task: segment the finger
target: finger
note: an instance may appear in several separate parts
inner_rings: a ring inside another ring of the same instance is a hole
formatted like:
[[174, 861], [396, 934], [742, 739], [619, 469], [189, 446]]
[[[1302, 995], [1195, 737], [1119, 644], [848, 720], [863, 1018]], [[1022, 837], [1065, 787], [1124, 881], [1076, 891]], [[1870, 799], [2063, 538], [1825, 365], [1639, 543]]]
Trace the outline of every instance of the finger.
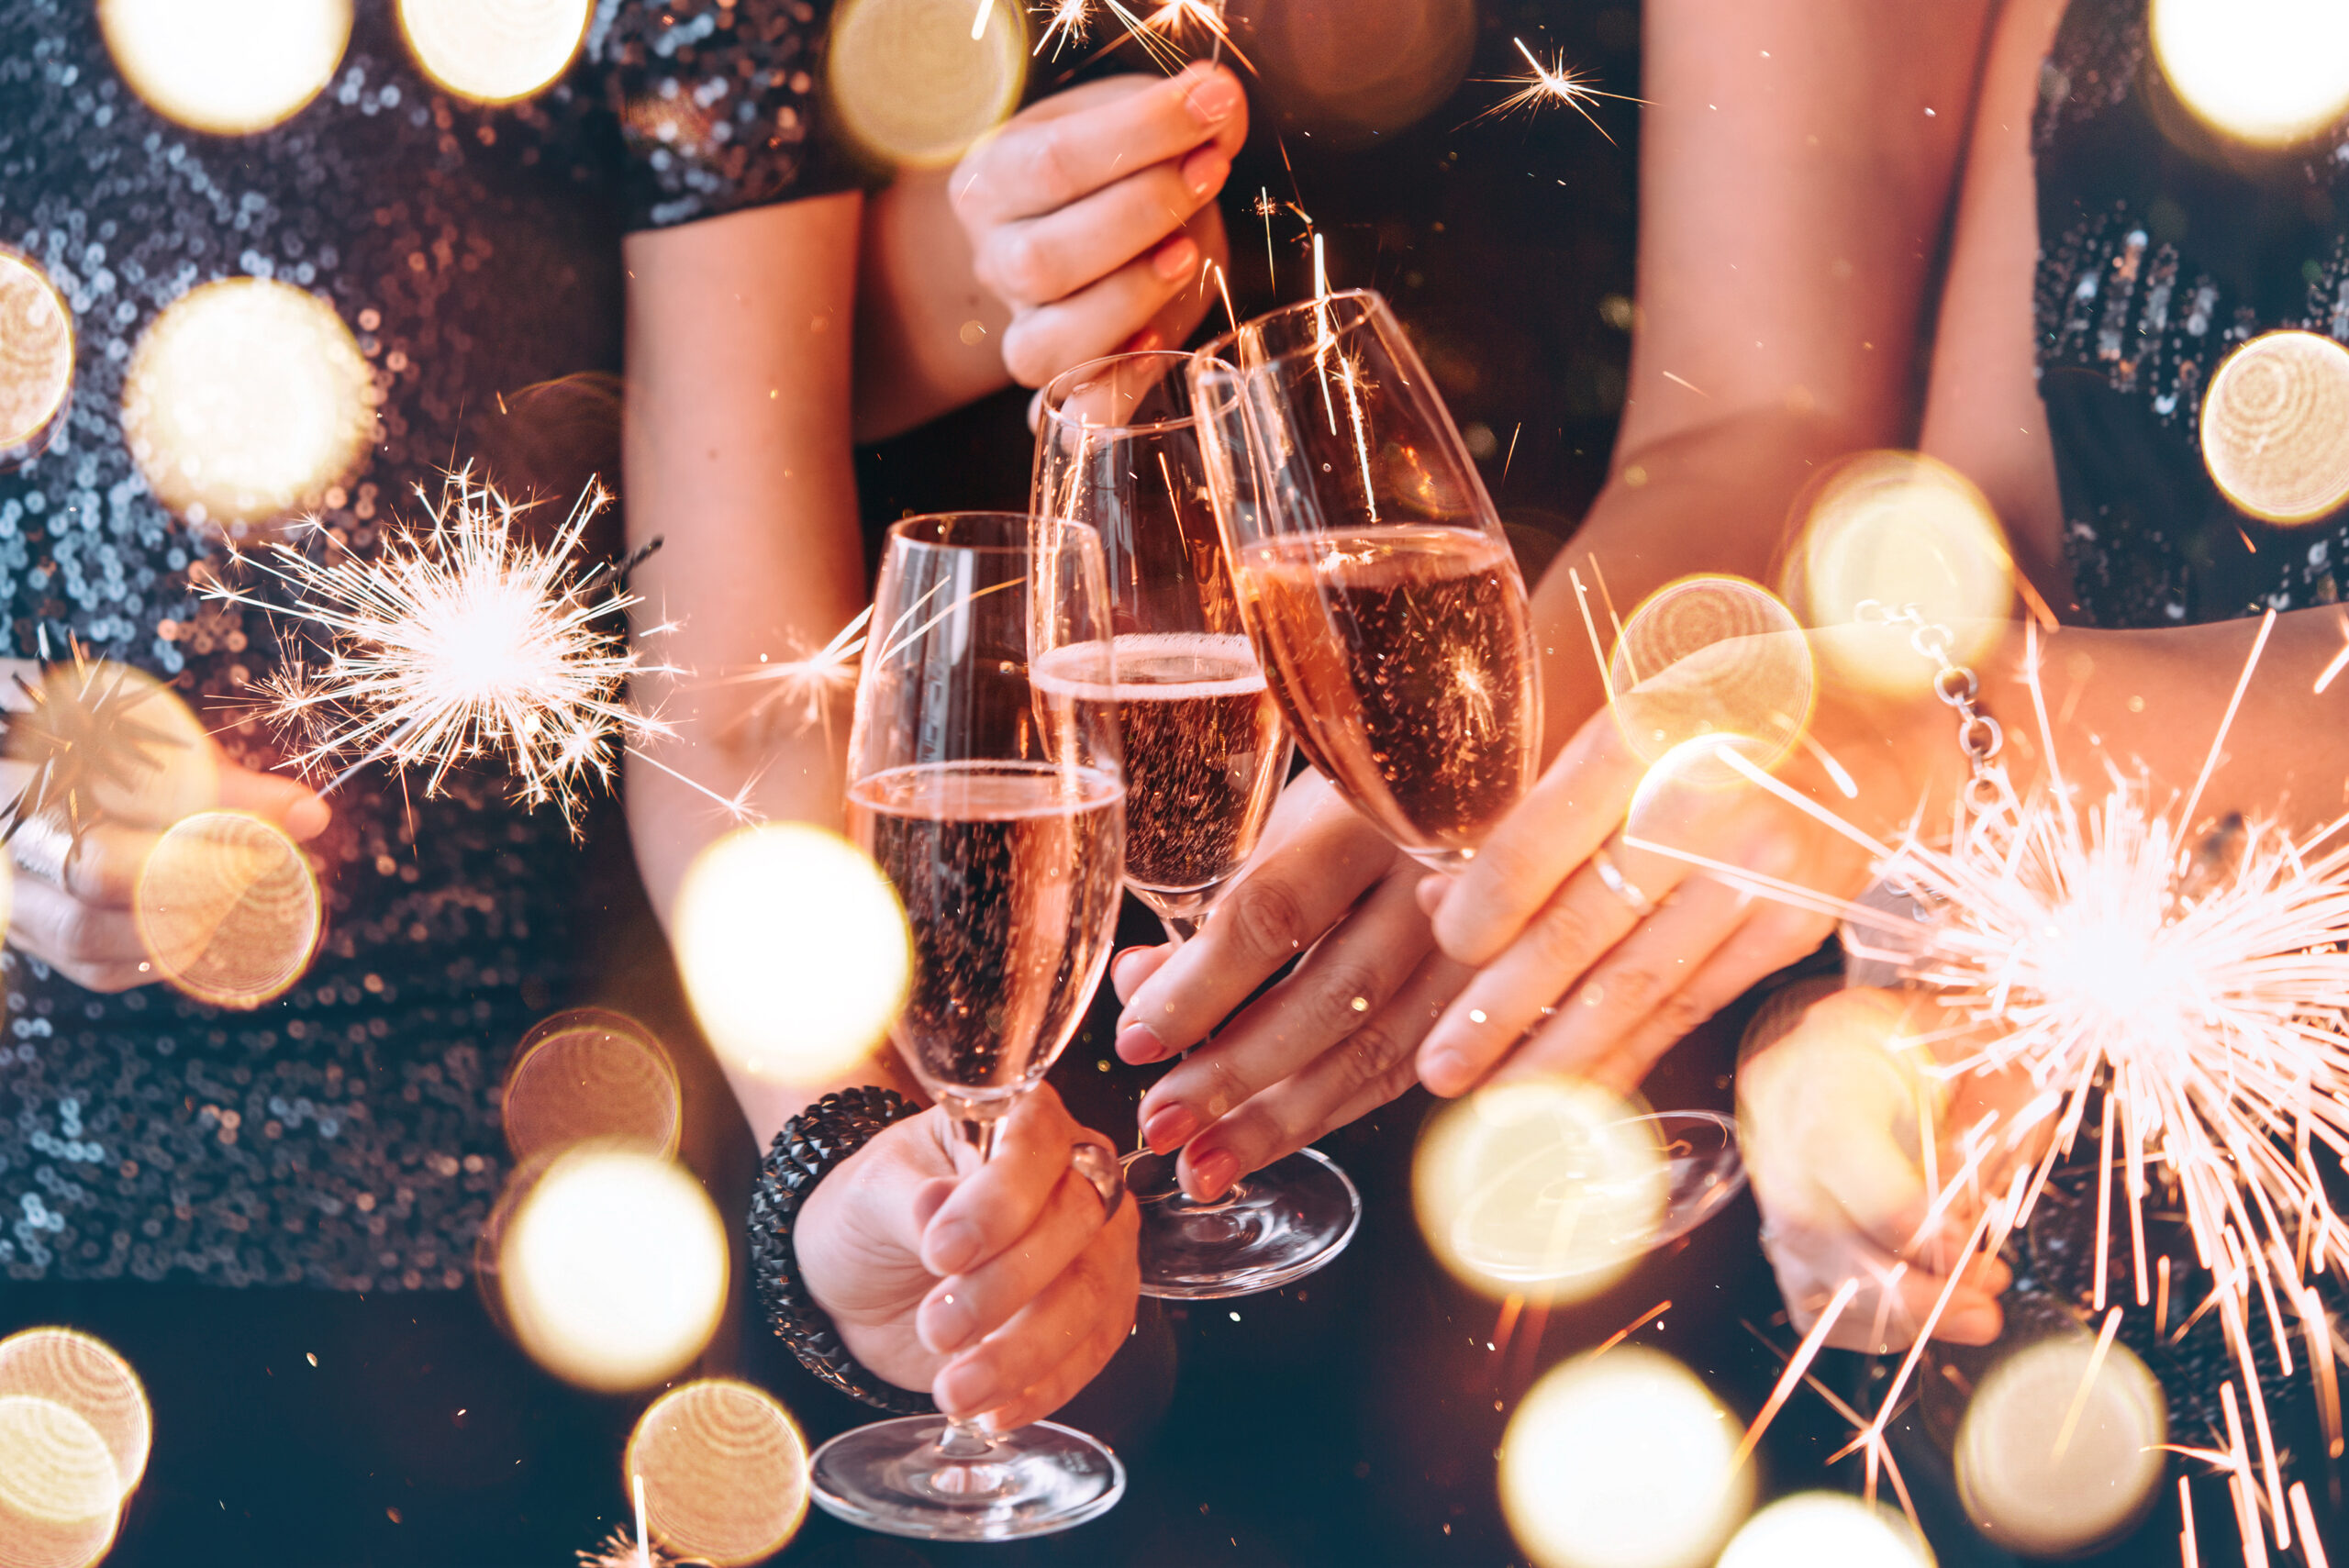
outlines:
[[1002, 335], [1001, 350], [1007, 369], [1022, 384], [1042, 384], [1069, 367], [1108, 354], [1146, 326], [1169, 299], [1194, 284], [1199, 255], [1195, 241], [1180, 236], [1063, 299], [1017, 311]]
[[940, 1407], [953, 1416], [987, 1411], [1037, 1389], [1041, 1399], [1052, 1390], [1056, 1370], [1077, 1373], [1070, 1393], [1099, 1369], [1131, 1323], [1135, 1298], [1134, 1204], [1122, 1203], [1116, 1222], [1097, 1230], [1096, 1241], [1062, 1271], [1035, 1297], [985, 1340], [942, 1368], [932, 1387]]
[[[1586, 1075], [1620, 1094], [1636, 1089], [1650, 1069], [1671, 1048], [1770, 974], [1814, 950], [1827, 933], [1827, 923], [1805, 912], [1770, 905], [1752, 913], [1735, 933], [1702, 963], [1678, 992], [1654, 1007], [1645, 1018], [1592, 1063]], [[1515, 1076], [1518, 1059], [1512, 1058], [1497, 1077]]]
[[1176, 158], [1211, 140], [1227, 161], [1237, 150], [1246, 130], [1245, 95], [1235, 74], [1221, 66], [1195, 64], [1164, 83], [1070, 113], [1021, 115], [974, 152], [957, 171], [952, 185], [952, 199], [968, 222], [985, 225], [1030, 217], [1070, 205], [1135, 171]]
[[130, 916], [125, 911], [86, 904], [47, 884], [22, 878], [16, 884], [8, 924], [9, 942], [90, 990], [114, 993], [156, 979]]
[[976, 1269], [941, 1280], [924, 1299], [916, 1314], [916, 1329], [925, 1346], [937, 1354], [950, 1355], [999, 1327], [1035, 1296], [1082, 1253], [1108, 1218], [1099, 1195], [1088, 1180], [1072, 1170], [1062, 1178], [1041, 1214], [1024, 1234]]
[[[1464, 1093], [1516, 1047], [1550, 1005], [1640, 923], [1638, 914], [1603, 883], [1595, 868], [1586, 862], [1578, 867], [1503, 953], [1487, 962], [1430, 1033], [1419, 1052], [1419, 1074], [1431, 1092], [1446, 1096]], [[1464, 888], [1455, 884], [1436, 919], [1436, 928], [1463, 897]], [[1675, 874], [1666, 862], [1656, 861], [1664, 877]]]
[[1332, 792], [1311, 804], [1308, 819], [1268, 855], [1260, 853], [1257, 863], [1225, 895], [1207, 926], [1138, 988], [1119, 1017], [1117, 1053], [1130, 1064], [1158, 1061], [1202, 1039], [1217, 1023], [1346, 914], [1362, 895], [1395, 866], [1398, 855], [1390, 842]]
[[[1778, 1227], [1765, 1242], [1795, 1328], [1809, 1334], [1846, 1281], [1856, 1281], [1860, 1287], [1830, 1327], [1824, 1343], [1843, 1349], [1881, 1355], [1909, 1347], [1927, 1321], [1934, 1321], [1934, 1338], [1954, 1343], [1984, 1344], [1997, 1338], [2003, 1322], [1995, 1290], [1984, 1287], [1995, 1280], [2001, 1290], [2005, 1282], [1991, 1274], [1965, 1278], [1952, 1289], [1949, 1279], [1909, 1263], [1854, 1238], [1801, 1227]], [[1936, 1320], [1933, 1315], [1945, 1289], [1950, 1296]]]
[[220, 770], [220, 805], [226, 809], [248, 811], [273, 822], [297, 840], [307, 840], [323, 831], [331, 820], [331, 810], [318, 795], [294, 779], [224, 762]]
[[1612, 712], [1602, 710], [1583, 726], [1521, 802], [1505, 817], [1448, 892], [1435, 919], [1436, 938], [1449, 955], [1467, 964], [1485, 965], [1501, 952], [1551, 900], [1554, 893], [1622, 821], [1646, 765], [1625, 745]]
[[1400, 1096], [1417, 1081], [1415, 1049], [1445, 1004], [1465, 983], [1471, 971], [1431, 951], [1392, 998], [1341, 1042], [1318, 1055], [1299, 1071], [1252, 1097], [1188, 1143], [1178, 1164], [1178, 1177], [1192, 1198], [1208, 1202], [1226, 1192], [1234, 1180], [1294, 1152]]
[[1026, 1233], [1052, 1198], [1070, 1164], [1072, 1147], [1078, 1140], [1097, 1141], [1069, 1118], [1050, 1085], [1040, 1084], [1018, 1099], [997, 1130], [996, 1145], [987, 1160], [962, 1178], [954, 1193], [940, 1207], [922, 1234], [920, 1256], [925, 1267], [942, 1278], [977, 1268]]
[[157, 840], [154, 832], [112, 822], [101, 822], [85, 829], [66, 850], [63, 859], [63, 892], [83, 903], [111, 908], [129, 908], [139, 873]]
[[1158, 946], [1130, 948], [1113, 956], [1110, 967], [1110, 976], [1113, 987], [1121, 1001], [1129, 998], [1141, 984], [1162, 967], [1176, 950], [1171, 943]]
[[1271, 1084], [1286, 1079], [1362, 1027], [1385, 1004], [1430, 943], [1426, 922], [1412, 895], [1416, 876], [1408, 871], [1388, 875], [1356, 909], [1318, 943], [1295, 971], [1153, 1084], [1137, 1110], [1144, 1139], [1155, 1152], [1167, 1153]]
[[[975, 275], [1002, 299], [1016, 305], [1037, 305], [1063, 298], [1122, 267], [1178, 232], [1221, 188], [1230, 165], [1217, 148], [1208, 145], [1184, 157], [1146, 167], [1063, 207], [1035, 217], [1000, 225], [989, 230], [974, 259]], [[1199, 247], [1186, 237], [1153, 261], [1163, 277], [1180, 278], [1198, 266]]]

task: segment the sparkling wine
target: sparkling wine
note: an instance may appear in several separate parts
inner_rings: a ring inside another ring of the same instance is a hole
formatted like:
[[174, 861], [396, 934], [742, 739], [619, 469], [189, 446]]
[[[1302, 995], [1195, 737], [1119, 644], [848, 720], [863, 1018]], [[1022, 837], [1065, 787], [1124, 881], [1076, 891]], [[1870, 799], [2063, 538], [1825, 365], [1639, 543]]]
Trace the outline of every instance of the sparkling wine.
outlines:
[[[1127, 769], [1125, 878], [1144, 898], [1178, 898], [1215, 888], [1236, 874], [1251, 854], [1281, 785], [1286, 754], [1278, 711], [1251, 643], [1244, 636], [1194, 633], [1124, 634], [1114, 639], [1117, 703]], [[1108, 695], [1097, 684], [1056, 673], [1098, 668], [1099, 659], [1086, 646], [1056, 650], [1038, 662], [1032, 678], [1040, 689], [1061, 690], [1077, 700], [1104, 700]]]
[[1042, 763], [971, 762], [906, 765], [857, 783], [848, 796], [851, 830], [895, 885], [906, 907], [914, 939], [915, 967], [909, 997], [894, 1032], [908, 1060], [932, 1089], [962, 1090], [984, 1100], [1019, 1089], [1041, 1075], [1066, 1043], [1107, 964], [1119, 902], [1124, 787], [1112, 774], [1089, 770], [1072, 773]]
[[1251, 543], [1239, 555], [1237, 576], [1292, 729], [1311, 760], [1405, 848], [1458, 862], [1520, 796], [1535, 773], [1540, 727], [1538, 691], [1524, 594], [1504, 542], [1486, 534], [1443, 527], [1397, 525], [1272, 537]]

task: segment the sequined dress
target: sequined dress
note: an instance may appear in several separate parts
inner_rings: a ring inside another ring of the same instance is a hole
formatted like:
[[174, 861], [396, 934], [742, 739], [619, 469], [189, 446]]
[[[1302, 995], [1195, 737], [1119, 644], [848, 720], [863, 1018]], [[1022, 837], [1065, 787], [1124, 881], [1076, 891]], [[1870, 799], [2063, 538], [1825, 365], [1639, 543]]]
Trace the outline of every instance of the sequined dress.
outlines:
[[2349, 341], [2349, 118], [2296, 148], [2266, 153], [2221, 146], [2176, 99], [2148, 49], [2147, 0], [2073, 0], [2045, 65], [2034, 132], [2040, 244], [2034, 306], [2038, 366], [2063, 497], [2066, 555], [2080, 610], [2097, 625], [2115, 628], [2178, 626], [2336, 602], [2349, 561], [2349, 518], [2280, 528], [2240, 513], [2219, 494], [2203, 464], [2199, 430], [2202, 389], [2231, 349], [2263, 331], [2295, 327]]
[[[470, 437], [504, 395], [562, 378], [620, 370], [621, 234], [814, 193], [843, 183], [813, 126], [819, 8], [802, 0], [600, 0], [580, 57], [555, 84], [519, 104], [483, 108], [438, 89], [411, 59], [391, 0], [358, 0], [350, 42], [323, 93], [275, 129], [236, 138], [189, 131], [151, 111], [117, 72], [89, 0], [0, 0], [0, 239], [40, 266], [70, 306], [78, 339], [71, 402], [45, 450], [0, 480], [0, 594], [12, 655], [31, 656], [41, 629], [168, 678], [239, 758], [265, 767], [282, 753], [254, 714], [256, 685], [284, 654], [273, 617], [195, 598], [189, 578], [218, 547], [157, 501], [126, 447], [119, 407], [127, 363], [157, 314], [199, 284], [228, 277], [276, 278], [330, 304], [363, 351], [378, 404], [376, 441], [361, 468], [324, 495], [322, 549], [367, 552]], [[15, 1279], [182, 1278], [383, 1291], [457, 1287], [504, 1171], [496, 1098], [514, 1043], [569, 988], [582, 859], [558, 815], [517, 808], [494, 768], [452, 774], [445, 799], [429, 799], [372, 768], [336, 795], [336, 824], [317, 844], [328, 917], [325, 946], [292, 992], [253, 1012], [220, 1012], [159, 986], [95, 995], [12, 951], [5, 962], [7, 1026], [0, 1040], [0, 1272]]]

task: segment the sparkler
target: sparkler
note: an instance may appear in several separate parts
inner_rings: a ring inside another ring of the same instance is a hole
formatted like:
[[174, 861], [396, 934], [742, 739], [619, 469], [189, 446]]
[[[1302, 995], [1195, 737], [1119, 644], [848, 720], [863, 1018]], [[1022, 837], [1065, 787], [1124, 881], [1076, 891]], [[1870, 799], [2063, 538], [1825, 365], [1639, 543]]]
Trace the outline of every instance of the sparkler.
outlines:
[[[628, 706], [622, 694], [629, 678], [647, 669], [628, 643], [621, 617], [640, 600], [618, 583], [610, 562], [581, 570], [575, 560], [584, 531], [612, 497], [592, 482], [548, 546], [518, 535], [516, 520], [526, 511], [465, 469], [449, 476], [438, 505], [417, 488], [431, 528], [394, 533], [379, 558], [349, 555], [326, 565], [283, 540], [262, 554], [238, 556], [293, 592], [291, 606], [215, 582], [205, 594], [312, 627], [328, 643], [326, 662], [313, 668], [292, 662], [266, 684], [272, 720], [305, 740], [295, 764], [305, 770], [352, 757], [327, 790], [377, 758], [424, 773], [427, 796], [439, 794], [451, 768], [471, 758], [502, 755], [514, 777], [517, 798], [532, 806], [552, 803], [576, 828], [586, 785], [613, 778], [613, 740], [663, 772], [640, 743], [669, 733], [658, 720]], [[702, 790], [739, 817], [742, 805]]]
[[50, 667], [39, 683], [13, 676], [29, 707], [0, 713], [0, 755], [31, 768], [29, 777], [0, 812], [6, 818], [0, 843], [12, 840], [29, 819], [47, 818], [63, 828], [71, 844], [78, 844], [97, 818], [100, 792], [130, 793], [163, 770], [173, 751], [185, 750], [186, 740], [149, 718], [163, 717], [160, 706], [146, 717], [138, 711], [150, 701], [169, 702], [152, 681], [122, 665], [90, 660], [77, 639], [71, 643], [71, 664]]
[[[1196, 36], [1210, 42], [1213, 59], [1219, 60], [1227, 50], [1244, 69], [1255, 69], [1235, 44], [1224, 17], [1224, 0], [1161, 0], [1145, 15], [1117, 0], [1099, 0], [1100, 5], [1124, 30], [1125, 39], [1134, 41], [1152, 61], [1171, 72], [1180, 68], [1187, 56], [1181, 40]], [[1083, 41], [1090, 28], [1094, 0], [1051, 0], [1050, 17], [1034, 52], [1041, 56], [1049, 45], [1056, 59], [1064, 44]], [[983, 36], [989, 0], [983, 0], [973, 34], [974, 39]]]
[[1591, 84], [1595, 78], [1574, 71], [1561, 53], [1547, 66], [1519, 39], [1511, 40], [1531, 69], [1529, 76], [1497, 79], [1497, 84], [1518, 86], [1517, 93], [1466, 122], [1473, 125], [1486, 118], [1504, 117], [1521, 109], [1533, 114], [1545, 106], [1563, 105], [1578, 113], [1612, 145], [1614, 139], [1590, 112], [1589, 105], [1601, 98], [1643, 105], [1643, 99], [1600, 91]]
[[774, 706], [796, 704], [802, 708], [799, 733], [821, 722], [829, 735], [829, 699], [854, 689], [867, 638], [865, 634], [872, 612], [868, 605], [813, 655], [770, 662], [718, 678], [714, 684], [763, 684], [774, 688], [760, 698], [738, 723], [746, 726]]
[[[2040, 679], [2036, 623], [2026, 623], [2025, 676], [2049, 776], [2044, 786], [2019, 796], [2000, 764], [1987, 763], [1956, 806], [1949, 847], [1936, 848], [1912, 828], [1887, 844], [1771, 776], [1727, 745], [1714, 751], [1727, 767], [1868, 850], [1887, 881], [1910, 891], [1930, 913], [1909, 921], [1632, 835], [1626, 841], [1699, 866], [1730, 883], [1895, 939], [1890, 957], [1963, 1021], [1920, 1042], [1954, 1042], [1940, 1074], [2024, 1073], [2036, 1096], [2001, 1126], [1994, 1110], [1964, 1134], [1964, 1163], [1934, 1195], [1920, 1241], [1962, 1192], [1978, 1193], [1987, 1162], [2043, 1144], [1986, 1207], [1927, 1324], [1854, 1447], [1881, 1452], [1886, 1427], [1968, 1258], [1996, 1251], [2030, 1214], [2102, 1093], [2096, 1296], [2100, 1308], [2118, 1237], [2110, 1188], [2121, 1180], [2135, 1308], [2152, 1303], [2144, 1211], [2159, 1194], [2180, 1209], [2210, 1292], [2195, 1317], [2215, 1310], [2250, 1409], [2246, 1436], [2232, 1380], [2220, 1389], [2229, 1421], [2224, 1449], [2178, 1449], [2229, 1473], [2248, 1555], [2264, 1556], [2263, 1511], [2279, 1551], [2290, 1549], [2293, 1519], [2254, 1353], [2257, 1315], [2287, 1374], [2296, 1364], [2287, 1324], [2321, 1310], [2310, 1280], [2349, 1263], [2349, 1229], [2326, 1195], [2317, 1160], [2349, 1153], [2349, 816], [2298, 839], [2269, 824], [2229, 822], [2218, 835], [2199, 836], [2195, 812], [2274, 621], [2263, 626], [2194, 789], [2179, 804], [2109, 764], [2101, 798], [2085, 806], [2062, 769]], [[2338, 1391], [2326, 1388], [2319, 1401], [2338, 1442]]]

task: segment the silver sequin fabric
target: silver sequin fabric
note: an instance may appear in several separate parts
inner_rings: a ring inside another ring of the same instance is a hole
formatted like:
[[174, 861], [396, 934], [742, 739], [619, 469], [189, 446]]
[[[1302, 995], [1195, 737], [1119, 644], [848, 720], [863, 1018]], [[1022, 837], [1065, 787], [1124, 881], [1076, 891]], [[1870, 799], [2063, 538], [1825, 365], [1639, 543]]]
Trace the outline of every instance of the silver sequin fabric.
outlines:
[[[367, 554], [394, 517], [417, 517], [410, 492], [458, 461], [525, 387], [594, 384], [620, 371], [621, 235], [840, 186], [814, 127], [821, 13], [801, 0], [603, 0], [581, 58], [554, 86], [516, 106], [477, 107], [438, 90], [410, 59], [391, 0], [359, 0], [351, 41], [325, 92], [282, 126], [250, 137], [206, 136], [161, 118], [118, 76], [87, 0], [0, 0], [0, 239], [40, 265], [72, 307], [78, 342], [72, 401], [39, 456], [0, 477], [0, 594], [13, 655], [72, 637], [169, 680], [249, 764], [282, 762], [255, 688], [287, 652], [277, 618], [195, 598], [190, 572], [226, 568], [214, 540], [157, 503], [127, 450], [118, 411], [125, 369], [144, 328], [189, 289], [223, 277], [273, 277], [328, 301], [358, 340], [380, 398], [378, 439], [361, 470], [327, 495], [314, 549]], [[370, 768], [335, 796], [336, 823], [319, 843], [328, 934], [313, 965], [290, 993], [253, 1012], [220, 1012], [160, 987], [95, 995], [12, 951], [5, 962], [7, 1021], [0, 1039], [0, 1271], [12, 1279], [167, 1278], [382, 1291], [456, 1288], [505, 1171], [496, 1099], [514, 1044], [570, 990], [582, 858], [559, 815], [521, 811], [488, 766], [451, 775], [445, 799]]]
[[2034, 134], [2041, 245], [2034, 301], [2038, 365], [2064, 502], [2067, 552], [2078, 609], [2099, 626], [2153, 627], [2195, 624], [2338, 601], [2349, 554], [2349, 523], [2339, 517], [2292, 528], [2271, 526], [2240, 513], [2220, 495], [2204, 467], [2199, 435], [2203, 389], [2230, 350], [2263, 331], [2295, 327], [2349, 341], [2349, 120], [2301, 146], [2266, 154], [2221, 147], [2173, 97], [2147, 41], [2147, 0], [2073, 0], [2043, 70]]

